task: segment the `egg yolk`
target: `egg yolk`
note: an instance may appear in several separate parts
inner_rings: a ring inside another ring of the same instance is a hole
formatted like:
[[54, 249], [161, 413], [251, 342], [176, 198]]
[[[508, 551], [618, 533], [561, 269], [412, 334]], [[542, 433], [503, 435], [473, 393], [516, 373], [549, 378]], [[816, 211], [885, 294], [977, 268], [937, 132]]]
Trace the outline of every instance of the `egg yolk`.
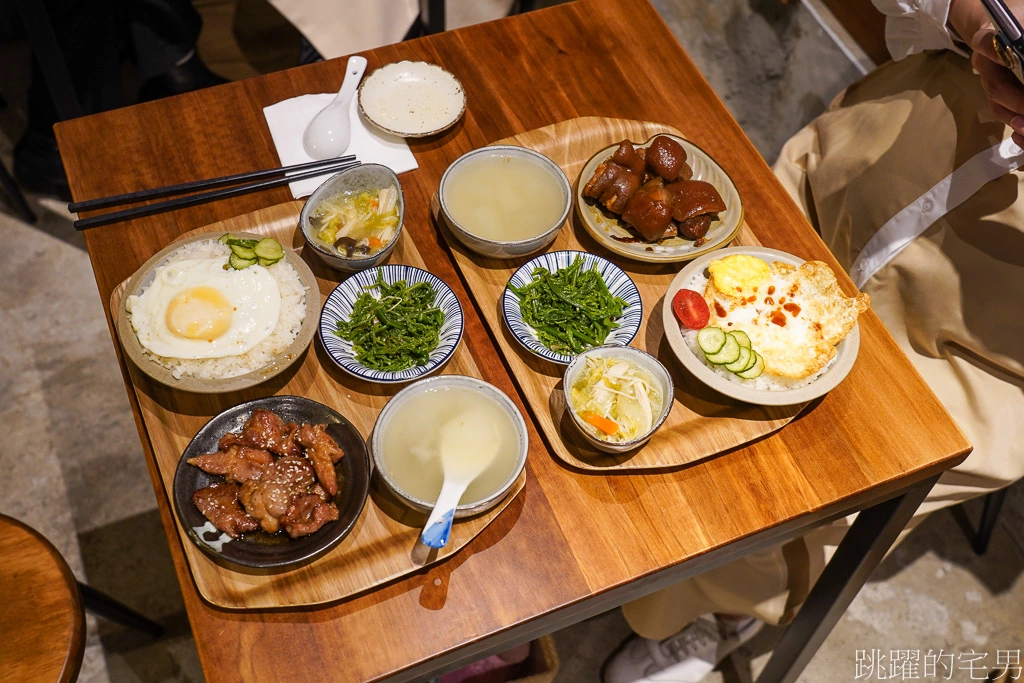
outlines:
[[734, 298], [745, 298], [756, 292], [758, 287], [769, 279], [771, 271], [767, 263], [755, 257], [741, 254], [734, 254], [719, 260], [713, 260], [709, 265], [709, 272], [716, 288], [725, 295]]
[[167, 328], [174, 334], [182, 338], [213, 341], [225, 333], [231, 326], [233, 307], [220, 291], [212, 287], [202, 286], [181, 291], [171, 300], [166, 313]]

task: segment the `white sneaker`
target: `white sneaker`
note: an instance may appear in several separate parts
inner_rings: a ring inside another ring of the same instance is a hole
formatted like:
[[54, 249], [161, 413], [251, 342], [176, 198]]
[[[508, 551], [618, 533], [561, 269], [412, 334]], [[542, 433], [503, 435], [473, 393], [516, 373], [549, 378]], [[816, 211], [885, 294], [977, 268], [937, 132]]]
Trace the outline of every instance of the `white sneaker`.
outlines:
[[755, 635], [764, 624], [759, 620], [750, 618], [740, 623], [734, 634], [723, 638], [716, 620], [711, 614], [700, 617], [678, 633], [660, 641], [633, 636], [606, 662], [602, 674], [603, 683], [695, 683], [701, 680], [734, 650]]

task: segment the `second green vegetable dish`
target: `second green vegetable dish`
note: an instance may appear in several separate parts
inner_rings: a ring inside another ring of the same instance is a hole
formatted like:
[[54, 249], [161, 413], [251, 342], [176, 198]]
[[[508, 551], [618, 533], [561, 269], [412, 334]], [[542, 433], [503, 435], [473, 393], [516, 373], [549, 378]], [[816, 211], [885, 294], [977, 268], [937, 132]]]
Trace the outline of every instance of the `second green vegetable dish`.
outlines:
[[603, 344], [609, 333], [620, 325], [615, 321], [621, 316], [626, 305], [624, 300], [611, 294], [596, 265], [584, 269], [583, 256], [577, 256], [572, 264], [553, 273], [542, 267], [534, 268], [531, 282], [520, 287], [509, 285], [509, 289], [519, 300], [523, 321], [534, 329], [540, 342], [556, 353], [575, 355], [589, 348]]

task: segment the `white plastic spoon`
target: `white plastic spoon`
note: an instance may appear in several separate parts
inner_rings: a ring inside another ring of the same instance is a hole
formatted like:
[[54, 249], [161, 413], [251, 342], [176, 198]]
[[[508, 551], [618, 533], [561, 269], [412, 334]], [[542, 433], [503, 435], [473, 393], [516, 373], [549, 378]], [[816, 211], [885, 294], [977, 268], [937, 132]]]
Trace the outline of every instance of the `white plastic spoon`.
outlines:
[[421, 542], [432, 548], [441, 548], [446, 544], [450, 536], [455, 510], [465, 490], [492, 462], [497, 454], [499, 443], [498, 433], [490, 419], [491, 412], [481, 408], [473, 408], [450, 420], [441, 427], [438, 449], [444, 474], [444, 481], [438, 498], [421, 534]]
[[351, 56], [348, 61], [344, 81], [335, 99], [316, 115], [304, 131], [303, 144], [306, 154], [315, 160], [331, 158], [341, 156], [348, 147], [351, 137], [349, 114], [349, 105], [367, 66], [367, 60], [359, 56]]

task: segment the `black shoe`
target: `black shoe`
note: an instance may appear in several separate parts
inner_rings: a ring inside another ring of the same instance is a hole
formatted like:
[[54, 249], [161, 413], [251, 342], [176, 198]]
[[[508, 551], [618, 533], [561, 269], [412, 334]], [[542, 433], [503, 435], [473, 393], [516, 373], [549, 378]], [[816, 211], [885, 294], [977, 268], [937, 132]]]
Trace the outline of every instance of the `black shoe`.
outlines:
[[324, 61], [324, 58], [308, 40], [303, 36], [300, 37], [299, 54], [297, 65], [300, 66]]
[[183, 64], [173, 67], [168, 71], [161, 75], [147, 80], [140, 89], [138, 98], [139, 102], [145, 102], [193, 91], [208, 87], [228, 83], [227, 79], [222, 78], [208, 69], [196, 52], [192, 57]]
[[71, 194], [56, 140], [53, 134], [48, 134], [29, 129], [21, 138], [15, 146], [13, 156], [14, 160], [13, 171], [15, 178], [24, 189], [43, 195], [53, 196], [67, 202], [71, 202]]

